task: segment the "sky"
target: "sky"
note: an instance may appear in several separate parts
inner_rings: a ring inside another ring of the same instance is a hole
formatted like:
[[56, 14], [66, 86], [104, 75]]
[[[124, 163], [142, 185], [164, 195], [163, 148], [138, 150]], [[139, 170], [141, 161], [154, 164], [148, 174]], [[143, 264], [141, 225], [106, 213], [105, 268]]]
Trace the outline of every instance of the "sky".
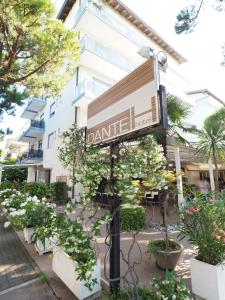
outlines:
[[[162, 37], [189, 61], [183, 64], [181, 68], [182, 73], [187, 79], [191, 81], [191, 90], [198, 89], [207, 88], [213, 93], [225, 101], [225, 68], [220, 66], [223, 59], [222, 50], [222, 46], [225, 42], [225, 12], [218, 12], [212, 8], [210, 4], [204, 6], [199, 19], [199, 23], [191, 34], [187, 34], [177, 35], [174, 30], [174, 26], [177, 13], [185, 6], [192, 3], [191, 0], [121, 0], [128, 6], [156, 31]], [[10, 127], [13, 131], [12, 137], [16, 137], [27, 121], [19, 118], [24, 107], [17, 108], [16, 117], [9, 116], [5, 116], [1, 123], [1, 127]], [[205, 0], [212, 3], [216, 0]]]

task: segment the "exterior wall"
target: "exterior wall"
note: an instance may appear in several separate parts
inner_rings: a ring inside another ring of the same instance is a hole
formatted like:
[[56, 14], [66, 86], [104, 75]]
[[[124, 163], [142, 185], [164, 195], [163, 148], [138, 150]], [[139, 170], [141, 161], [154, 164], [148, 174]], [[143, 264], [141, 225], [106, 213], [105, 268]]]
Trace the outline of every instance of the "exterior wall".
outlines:
[[210, 115], [215, 112], [224, 105], [211, 96], [203, 94], [197, 94], [195, 95], [191, 95], [189, 96], [193, 99], [195, 104], [194, 105], [192, 114], [190, 119], [193, 125], [194, 124], [195, 124], [197, 128], [201, 129], [203, 126], [204, 120]]
[[28, 167], [28, 169], [27, 182], [35, 182], [35, 171], [36, 173], [35, 167]]

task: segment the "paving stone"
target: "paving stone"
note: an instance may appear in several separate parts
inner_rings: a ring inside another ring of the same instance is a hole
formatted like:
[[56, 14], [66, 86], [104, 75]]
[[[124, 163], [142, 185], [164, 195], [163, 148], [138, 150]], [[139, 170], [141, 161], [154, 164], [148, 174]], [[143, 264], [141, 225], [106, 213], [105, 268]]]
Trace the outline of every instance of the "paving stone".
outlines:
[[21, 284], [31, 280], [37, 277], [40, 271], [39, 269], [28, 253], [24, 246], [23, 246], [14, 230], [10, 228], [5, 229], [3, 225], [4, 225], [5, 219], [1, 217], [0, 222], [0, 292], [4, 290]]

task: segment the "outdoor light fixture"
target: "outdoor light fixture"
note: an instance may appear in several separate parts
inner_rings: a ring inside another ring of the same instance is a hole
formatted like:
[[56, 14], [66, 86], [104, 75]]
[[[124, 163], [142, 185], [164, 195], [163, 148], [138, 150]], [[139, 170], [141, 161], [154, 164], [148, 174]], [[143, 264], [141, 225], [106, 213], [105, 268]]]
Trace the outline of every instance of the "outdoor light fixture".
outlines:
[[153, 58], [155, 57], [154, 50], [153, 48], [146, 46], [142, 47], [138, 52], [138, 54], [147, 59]]
[[145, 46], [141, 48], [137, 53], [143, 57], [147, 59], [155, 58], [158, 61], [160, 69], [165, 72], [166, 72], [168, 65], [167, 60], [167, 56], [165, 52], [164, 51], [160, 51], [156, 54], [154, 53], [154, 49], [148, 46]]

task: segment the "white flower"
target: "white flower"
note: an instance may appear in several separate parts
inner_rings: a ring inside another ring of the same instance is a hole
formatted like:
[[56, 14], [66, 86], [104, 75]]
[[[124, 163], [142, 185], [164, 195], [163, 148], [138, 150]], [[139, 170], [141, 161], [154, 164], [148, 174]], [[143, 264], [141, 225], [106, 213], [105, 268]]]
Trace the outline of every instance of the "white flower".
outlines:
[[39, 201], [37, 197], [38, 196], [33, 196], [32, 200], [33, 202], [37, 202], [37, 199]]
[[8, 228], [9, 227], [11, 223], [7, 221], [7, 222], [4, 223], [4, 228]]
[[20, 209], [22, 210], [18, 210], [17, 213], [18, 216], [21, 216], [26, 214], [26, 210], [24, 209]]
[[172, 299], [172, 300], [176, 300], [177, 299], [175, 294], [174, 296], [173, 294]]
[[26, 202], [22, 202], [24, 203], [21, 203], [20, 207], [25, 207], [27, 203]]
[[16, 211], [16, 209], [14, 208], [9, 208], [10, 213], [11, 212]]

